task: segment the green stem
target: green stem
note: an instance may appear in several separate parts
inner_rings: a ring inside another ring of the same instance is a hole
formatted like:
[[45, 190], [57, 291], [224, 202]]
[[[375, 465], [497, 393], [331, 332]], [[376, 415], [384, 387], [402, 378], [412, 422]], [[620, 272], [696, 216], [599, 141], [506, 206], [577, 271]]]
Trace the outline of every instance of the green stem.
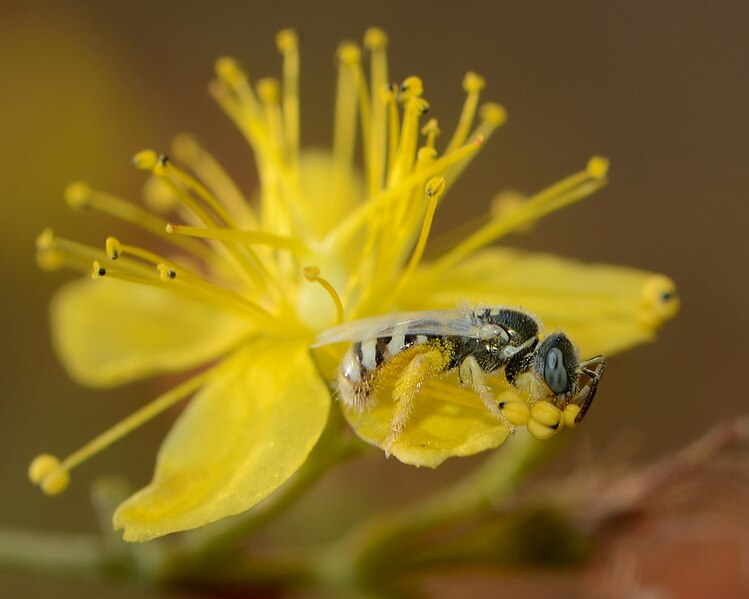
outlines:
[[112, 569], [113, 565], [106, 556], [99, 538], [93, 535], [55, 534], [0, 530], [0, 566], [39, 573], [91, 578], [100, 577]]
[[435, 539], [426, 539], [420, 546], [419, 542], [428, 533], [433, 533], [450, 524], [456, 524], [468, 518], [493, 511], [498, 504], [512, 494], [546, 457], [557, 453], [559, 440], [540, 442], [524, 436], [496, 452], [462, 480], [451, 487], [397, 511], [373, 517], [355, 529], [328, 550], [319, 552], [314, 557], [319, 581], [335, 585], [345, 582], [354, 587], [372, 585], [376, 588], [381, 581], [397, 578], [389, 575], [400, 570], [399, 557], [407, 554], [415, 558], [420, 550], [431, 550]]

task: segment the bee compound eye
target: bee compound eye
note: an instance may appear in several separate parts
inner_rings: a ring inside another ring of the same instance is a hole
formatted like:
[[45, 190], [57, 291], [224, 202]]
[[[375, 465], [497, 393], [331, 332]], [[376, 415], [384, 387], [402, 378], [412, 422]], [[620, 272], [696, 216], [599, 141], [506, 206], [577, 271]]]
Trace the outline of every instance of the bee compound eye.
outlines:
[[557, 347], [552, 347], [547, 353], [544, 366], [544, 380], [553, 393], [558, 394], [566, 392], [568, 384], [568, 377], [565, 365], [562, 351]]

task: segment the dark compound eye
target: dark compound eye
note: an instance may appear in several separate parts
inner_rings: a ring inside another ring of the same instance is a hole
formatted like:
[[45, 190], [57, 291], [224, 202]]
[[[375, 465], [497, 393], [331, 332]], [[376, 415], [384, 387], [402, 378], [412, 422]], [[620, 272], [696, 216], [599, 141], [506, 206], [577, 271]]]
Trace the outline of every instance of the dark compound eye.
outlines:
[[568, 378], [562, 351], [557, 347], [552, 347], [547, 353], [544, 366], [544, 379], [549, 388], [556, 394], [564, 393], [567, 390]]

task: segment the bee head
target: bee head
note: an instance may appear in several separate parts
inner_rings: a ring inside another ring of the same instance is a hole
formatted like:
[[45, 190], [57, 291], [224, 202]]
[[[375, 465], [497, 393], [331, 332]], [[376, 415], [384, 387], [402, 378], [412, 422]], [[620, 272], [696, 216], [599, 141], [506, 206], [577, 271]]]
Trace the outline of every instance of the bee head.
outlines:
[[553, 333], [544, 339], [536, 349], [536, 358], [534, 366], [536, 373], [544, 382], [554, 395], [560, 395], [573, 396], [577, 387], [577, 373], [579, 358], [576, 348], [566, 335], [559, 333]]

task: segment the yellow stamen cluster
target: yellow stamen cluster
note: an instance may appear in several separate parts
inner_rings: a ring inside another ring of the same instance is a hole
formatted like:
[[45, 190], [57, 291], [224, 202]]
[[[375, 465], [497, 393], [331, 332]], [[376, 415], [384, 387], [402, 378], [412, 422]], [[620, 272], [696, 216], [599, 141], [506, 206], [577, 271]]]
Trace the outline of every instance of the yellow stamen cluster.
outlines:
[[[108, 237], [102, 249], [72, 242], [46, 230], [37, 238], [38, 264], [50, 270], [68, 266], [91, 275], [93, 279], [115, 279], [201, 300], [220, 310], [241, 315], [266, 335], [307, 338], [331, 324], [393, 309], [421, 264], [435, 212], [442, 199], [488, 137], [507, 119], [503, 107], [492, 103], [479, 106], [485, 80], [475, 73], [467, 73], [462, 84], [467, 96], [457, 125], [444, 150], [438, 151], [439, 123], [433, 118], [422, 124], [429, 107], [421, 79], [412, 75], [396, 86], [389, 80], [385, 33], [375, 28], [366, 31], [364, 45], [371, 57], [370, 76], [365, 75], [361, 49], [350, 41], [339, 46], [332, 156], [318, 160], [317, 171], [308, 166], [314, 159], [300, 151], [299, 49], [296, 33], [285, 29], [275, 39], [283, 60], [282, 81], [266, 78], [253, 83], [234, 58], [220, 58], [215, 65], [217, 79], [210, 84], [210, 92], [254, 150], [260, 184], [259, 203], [252, 206], [215, 159], [187, 134], [176, 138], [172, 153], [185, 168], [178, 167], [165, 155], [147, 149], [135, 155], [133, 165], [151, 176], [145, 199], [153, 211], [78, 182], [68, 186], [64, 196], [71, 209], [91, 209], [136, 226], [164, 241], [180, 257], [165, 255]], [[487, 224], [428, 266], [439, 272], [503, 236], [589, 194], [605, 184], [608, 162], [595, 156], [586, 169], [521, 202], [520, 208], [495, 212]], [[33, 462], [29, 477], [50, 495], [61, 491], [67, 483], [70, 469], [197, 389], [209, 374], [200, 374], [151, 403], [61, 462], [45, 454]], [[508, 407], [508, 419], [522, 421], [530, 417], [518, 406]], [[354, 163], [358, 134], [361, 138], [362, 182]], [[653, 298], [668, 292], [663, 286], [653, 285]], [[310, 176], [321, 171], [326, 174], [311, 183]]]

